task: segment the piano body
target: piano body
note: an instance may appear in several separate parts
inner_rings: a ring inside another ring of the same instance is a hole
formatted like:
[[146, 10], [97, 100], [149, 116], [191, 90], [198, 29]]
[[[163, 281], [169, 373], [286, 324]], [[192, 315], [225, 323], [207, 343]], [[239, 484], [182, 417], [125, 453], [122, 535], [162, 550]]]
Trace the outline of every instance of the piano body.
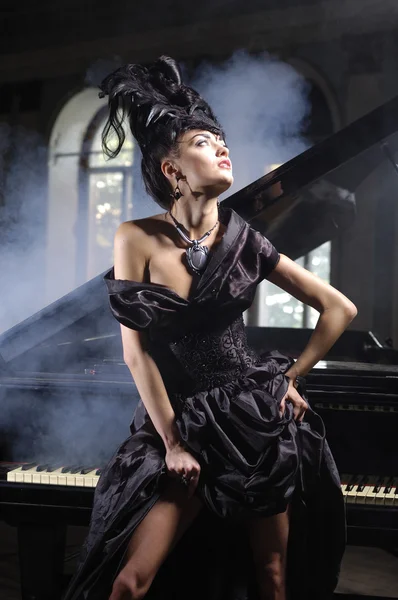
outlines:
[[[61, 595], [66, 526], [88, 524], [95, 486], [102, 466], [126, 435], [139, 394], [123, 361], [119, 327], [109, 311], [105, 287], [101, 275], [0, 335], [0, 518], [18, 528], [22, 600], [57, 600]], [[379, 339], [375, 333], [351, 330], [345, 332], [323, 360], [307, 375], [307, 388], [312, 406], [324, 418], [330, 444], [342, 477], [343, 490], [346, 500], [350, 542], [393, 549], [398, 547], [398, 481], [396, 432], [398, 424], [398, 351]], [[353, 223], [355, 218], [355, 190], [371, 171], [384, 161], [389, 161], [397, 145], [398, 97], [228, 198], [225, 202], [271, 240], [280, 251], [295, 259], [334, 237]], [[259, 351], [274, 348], [297, 357], [311, 335], [312, 330], [248, 327], [249, 343]]]

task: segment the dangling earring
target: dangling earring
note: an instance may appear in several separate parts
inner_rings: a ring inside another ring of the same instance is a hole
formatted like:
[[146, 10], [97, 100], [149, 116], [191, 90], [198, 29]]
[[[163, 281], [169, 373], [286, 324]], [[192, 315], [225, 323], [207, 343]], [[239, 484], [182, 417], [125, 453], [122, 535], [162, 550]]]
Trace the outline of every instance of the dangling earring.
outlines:
[[217, 199], [217, 207], [221, 206], [220, 205], [220, 201], [221, 200]]
[[170, 195], [177, 201], [178, 201], [180, 197], [184, 196], [183, 195], [179, 187], [179, 183], [178, 183], [181, 178], [182, 177], [178, 177], [177, 180], [177, 184], [175, 188], [174, 193]]

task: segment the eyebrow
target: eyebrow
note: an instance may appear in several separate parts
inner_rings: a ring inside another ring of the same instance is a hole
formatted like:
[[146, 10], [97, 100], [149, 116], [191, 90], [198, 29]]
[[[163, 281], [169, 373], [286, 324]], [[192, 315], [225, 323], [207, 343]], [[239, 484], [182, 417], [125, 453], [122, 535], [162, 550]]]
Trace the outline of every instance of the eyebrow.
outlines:
[[[199, 133], [192, 136], [192, 138], [188, 141], [192, 141], [195, 137], [202, 136], [207, 138], [208, 139], [212, 139], [210, 135], [207, 133]], [[225, 143], [225, 141], [223, 137], [218, 134], [217, 134], [216, 138], [218, 137], [219, 139]]]

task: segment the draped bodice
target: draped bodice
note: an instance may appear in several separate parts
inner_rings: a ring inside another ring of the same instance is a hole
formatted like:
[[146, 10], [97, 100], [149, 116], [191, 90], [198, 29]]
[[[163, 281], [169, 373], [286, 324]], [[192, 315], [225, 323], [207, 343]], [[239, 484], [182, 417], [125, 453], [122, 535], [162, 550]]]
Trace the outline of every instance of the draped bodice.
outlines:
[[254, 351], [248, 347], [242, 314], [252, 303], [258, 283], [268, 276], [279, 261], [279, 254], [270, 241], [251, 227], [231, 209], [224, 209], [219, 216], [226, 227], [223, 237], [211, 256], [190, 300], [183, 298], [167, 286], [148, 282], [115, 279], [113, 269], [104, 276], [108, 288], [110, 305], [114, 316], [123, 326], [146, 332], [149, 352], [154, 358], [169, 392], [189, 393], [226, 381], [257, 360]]

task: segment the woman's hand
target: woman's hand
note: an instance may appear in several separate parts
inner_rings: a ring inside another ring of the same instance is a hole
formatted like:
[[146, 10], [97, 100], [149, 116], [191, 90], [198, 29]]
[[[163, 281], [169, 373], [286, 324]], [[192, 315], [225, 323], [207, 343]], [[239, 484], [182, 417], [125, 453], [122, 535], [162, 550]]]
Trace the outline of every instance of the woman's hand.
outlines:
[[305, 413], [308, 408], [308, 404], [297, 391], [294, 385], [294, 380], [290, 378], [288, 389], [280, 404], [280, 413], [282, 417], [285, 411], [286, 405], [286, 401], [291, 402], [293, 409], [294, 419], [300, 422], [303, 420]]
[[184, 476], [188, 489], [188, 497], [192, 496], [197, 486], [200, 474], [200, 466], [196, 459], [179, 444], [177, 444], [166, 451], [165, 462], [171, 477], [175, 477], [181, 480]]

